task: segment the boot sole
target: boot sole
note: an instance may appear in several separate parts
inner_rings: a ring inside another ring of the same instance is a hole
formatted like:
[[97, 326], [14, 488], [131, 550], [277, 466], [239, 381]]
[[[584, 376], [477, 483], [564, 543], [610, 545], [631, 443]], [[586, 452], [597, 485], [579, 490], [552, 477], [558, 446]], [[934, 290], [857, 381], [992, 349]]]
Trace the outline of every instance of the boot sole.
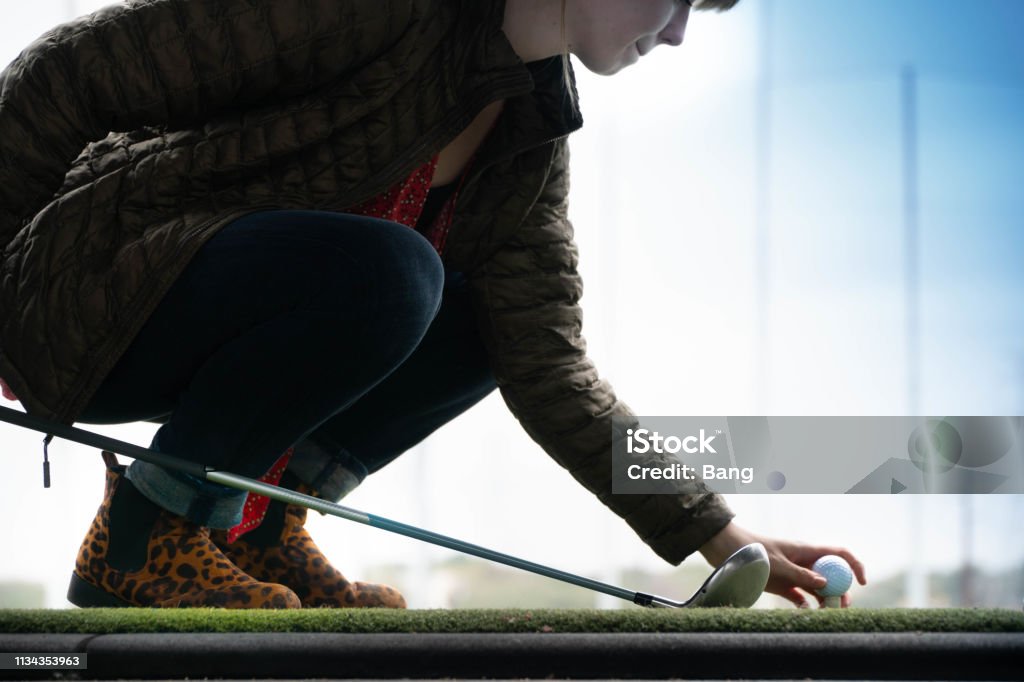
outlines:
[[132, 607], [131, 603], [107, 592], [89, 583], [73, 572], [67, 595], [68, 601], [77, 606], [85, 608], [96, 607]]

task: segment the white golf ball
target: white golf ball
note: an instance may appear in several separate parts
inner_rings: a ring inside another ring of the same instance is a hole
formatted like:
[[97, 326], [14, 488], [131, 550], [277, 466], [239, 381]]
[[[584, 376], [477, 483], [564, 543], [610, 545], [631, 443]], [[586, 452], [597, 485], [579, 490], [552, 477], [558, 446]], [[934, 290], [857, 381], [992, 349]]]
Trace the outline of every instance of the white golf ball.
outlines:
[[812, 566], [812, 570], [826, 578], [827, 582], [825, 586], [816, 590], [817, 594], [824, 597], [840, 596], [846, 593], [852, 583], [853, 573], [849, 565], [843, 558], [833, 555], [826, 555], [819, 558]]

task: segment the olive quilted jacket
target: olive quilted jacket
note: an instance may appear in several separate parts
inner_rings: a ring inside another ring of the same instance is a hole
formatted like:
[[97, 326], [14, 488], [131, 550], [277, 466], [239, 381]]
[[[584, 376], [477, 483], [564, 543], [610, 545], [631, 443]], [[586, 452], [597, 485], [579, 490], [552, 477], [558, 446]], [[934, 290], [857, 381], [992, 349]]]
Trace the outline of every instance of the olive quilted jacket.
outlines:
[[676, 565], [727, 524], [733, 513], [701, 483], [667, 496], [611, 494], [611, 417], [634, 416], [587, 359], [579, 301], [583, 290], [566, 202], [569, 188], [567, 136], [582, 126], [582, 117], [566, 94], [559, 57], [523, 65], [501, 30], [505, 0], [133, 0], [56, 27], [29, 46], [0, 75], [0, 375], [31, 413], [72, 423], [191, 257], [218, 229], [242, 214], [268, 208], [340, 210], [376, 195], [431, 158], [493, 100], [506, 99], [504, 114], [483, 146], [459, 196], [443, 260], [469, 277], [483, 339], [504, 401], [531, 437], [666, 560]]

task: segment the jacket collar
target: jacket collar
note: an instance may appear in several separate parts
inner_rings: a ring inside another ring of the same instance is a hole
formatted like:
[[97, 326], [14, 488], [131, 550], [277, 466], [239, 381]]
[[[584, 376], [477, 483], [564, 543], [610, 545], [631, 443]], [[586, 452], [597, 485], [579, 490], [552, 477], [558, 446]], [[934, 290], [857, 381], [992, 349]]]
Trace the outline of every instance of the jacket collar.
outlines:
[[476, 72], [470, 76], [483, 77], [498, 84], [495, 95], [479, 108], [501, 97], [507, 101], [501, 118], [491, 137], [480, 150], [481, 166], [566, 136], [582, 128], [583, 118], [580, 109], [569, 96], [569, 88], [577, 102], [578, 96], [574, 71], [570, 62], [568, 84], [563, 77], [561, 55], [526, 63], [522, 62], [502, 30], [506, 0], [465, 0], [462, 18], [486, 27], [475, 52]]
[[[421, 22], [440, 21], [448, 44], [439, 66], [442, 78], [436, 92], [442, 111], [436, 114], [425, 128], [413, 132], [414, 136], [403, 143], [406, 149], [375, 175], [351, 191], [340, 205], [354, 205], [385, 191], [437, 153], [488, 105], [498, 100], [505, 100], [505, 105], [496, 125], [477, 152], [469, 177], [475, 178], [490, 166], [515, 157], [526, 151], [566, 136], [582, 127], [583, 121], [580, 111], [571, 101], [563, 79], [560, 55], [528, 63], [522, 62], [503, 31], [505, 0], [436, 0], [432, 2], [416, 2]], [[570, 87], [576, 92], [575, 77], [570, 65]], [[420, 27], [421, 35], [429, 33], [431, 27], [424, 23]]]
[[[483, 46], [481, 63], [485, 69], [526, 69], [529, 74], [538, 108], [549, 131], [561, 135], [568, 134], [580, 128], [583, 122], [581, 112], [570, 98], [562, 71], [562, 56], [558, 55], [524, 64], [516, 53], [503, 30], [506, 0], [494, 0], [482, 3], [478, 0], [468, 0], [472, 5], [483, 6], [486, 13], [484, 20], [488, 28]], [[578, 101], [575, 75], [570, 62], [569, 71], [572, 95]]]

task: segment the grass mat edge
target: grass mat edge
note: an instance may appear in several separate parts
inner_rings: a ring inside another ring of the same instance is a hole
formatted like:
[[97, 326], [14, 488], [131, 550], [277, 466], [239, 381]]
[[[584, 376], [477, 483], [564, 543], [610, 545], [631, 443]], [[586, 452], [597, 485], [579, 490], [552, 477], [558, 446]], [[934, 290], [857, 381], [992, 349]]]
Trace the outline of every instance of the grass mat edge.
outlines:
[[615, 610], [573, 609], [327, 609], [271, 610], [111, 608], [88, 609], [0, 609], [0, 633], [66, 633], [85, 634], [187, 632], [458, 633], [586, 632], [590, 633], [721, 632], [745, 633], [760, 632], [1024, 632], [1024, 613], [1005, 609], [730, 609], [637, 609]]

